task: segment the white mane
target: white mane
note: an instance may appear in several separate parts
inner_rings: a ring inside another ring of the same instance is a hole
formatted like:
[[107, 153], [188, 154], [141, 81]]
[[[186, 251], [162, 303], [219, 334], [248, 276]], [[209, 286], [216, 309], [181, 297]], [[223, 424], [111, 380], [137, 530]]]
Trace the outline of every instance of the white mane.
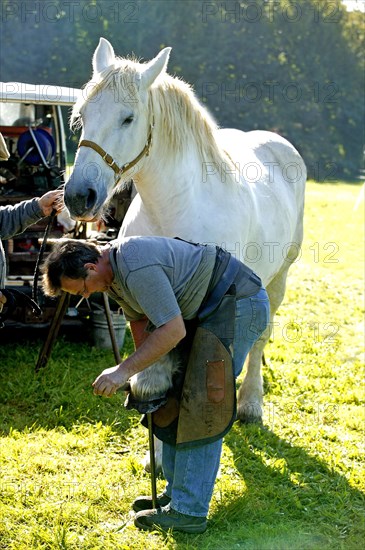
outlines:
[[[154, 121], [159, 121], [159, 127], [155, 129], [164, 137], [165, 150], [177, 151], [182, 152], [194, 142], [203, 162], [210, 162], [220, 167], [224, 163], [234, 170], [234, 165], [228, 154], [221, 148], [216, 140], [216, 133], [219, 128], [215, 120], [205, 107], [199, 102], [191, 86], [181, 79], [171, 76], [165, 72], [160, 75], [149, 89], [148, 106], [150, 123]], [[100, 78], [90, 80], [83, 88], [84, 92], [74, 105], [70, 121], [71, 127], [76, 129], [80, 127], [80, 113], [85, 104], [94, 100], [103, 89], [112, 89], [117, 100], [126, 98], [132, 102], [134, 109], [141, 110], [141, 103], [138, 91], [141, 71], [144, 65], [133, 59], [117, 58], [115, 63], [100, 74]]]

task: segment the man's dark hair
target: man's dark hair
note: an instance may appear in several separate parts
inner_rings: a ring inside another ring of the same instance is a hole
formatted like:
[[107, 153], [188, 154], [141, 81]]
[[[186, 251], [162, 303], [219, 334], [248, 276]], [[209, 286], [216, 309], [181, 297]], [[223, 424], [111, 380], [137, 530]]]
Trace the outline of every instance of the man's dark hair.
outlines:
[[96, 244], [87, 241], [67, 239], [55, 244], [51, 252], [42, 265], [41, 269], [42, 273], [42, 286], [46, 295], [51, 296], [59, 296], [61, 293], [61, 277], [65, 276], [72, 279], [86, 279], [88, 272], [84, 265], [87, 263], [97, 263], [101, 256], [101, 252]]

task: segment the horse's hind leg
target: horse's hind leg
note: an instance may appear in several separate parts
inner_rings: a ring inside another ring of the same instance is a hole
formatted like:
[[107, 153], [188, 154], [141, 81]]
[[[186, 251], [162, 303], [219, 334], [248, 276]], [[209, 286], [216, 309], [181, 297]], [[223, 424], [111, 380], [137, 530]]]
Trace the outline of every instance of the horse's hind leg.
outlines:
[[272, 330], [274, 316], [284, 297], [286, 284], [286, 279], [291, 262], [288, 260], [284, 264], [281, 270], [266, 288], [270, 301], [270, 322], [267, 328], [255, 343], [250, 352], [246, 363], [247, 367], [245, 376], [242, 384], [239, 390], [237, 408], [237, 418], [241, 421], [246, 423], [255, 422], [262, 422], [263, 406], [263, 380], [261, 370], [261, 365], [264, 348], [268, 341]]

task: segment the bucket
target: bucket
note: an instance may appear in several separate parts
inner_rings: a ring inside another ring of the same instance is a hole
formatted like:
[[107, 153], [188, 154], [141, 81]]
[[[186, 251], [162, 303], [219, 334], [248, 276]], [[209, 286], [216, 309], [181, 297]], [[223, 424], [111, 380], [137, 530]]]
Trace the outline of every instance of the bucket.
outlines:
[[[106, 315], [104, 311], [93, 311], [91, 316], [92, 320], [93, 339], [96, 347], [107, 349], [112, 349], [112, 344]], [[123, 347], [125, 337], [126, 323], [124, 316], [118, 312], [111, 312], [111, 315], [115, 333], [117, 344], [120, 349]]]

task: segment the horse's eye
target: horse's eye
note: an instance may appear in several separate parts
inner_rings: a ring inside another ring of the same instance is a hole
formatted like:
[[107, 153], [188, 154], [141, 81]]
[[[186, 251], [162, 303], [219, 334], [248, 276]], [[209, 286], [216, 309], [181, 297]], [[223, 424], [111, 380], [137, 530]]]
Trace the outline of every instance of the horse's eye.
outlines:
[[132, 123], [134, 118], [133, 115], [128, 116], [125, 120], [124, 120], [122, 124], [123, 126], [126, 125], [126, 126]]

